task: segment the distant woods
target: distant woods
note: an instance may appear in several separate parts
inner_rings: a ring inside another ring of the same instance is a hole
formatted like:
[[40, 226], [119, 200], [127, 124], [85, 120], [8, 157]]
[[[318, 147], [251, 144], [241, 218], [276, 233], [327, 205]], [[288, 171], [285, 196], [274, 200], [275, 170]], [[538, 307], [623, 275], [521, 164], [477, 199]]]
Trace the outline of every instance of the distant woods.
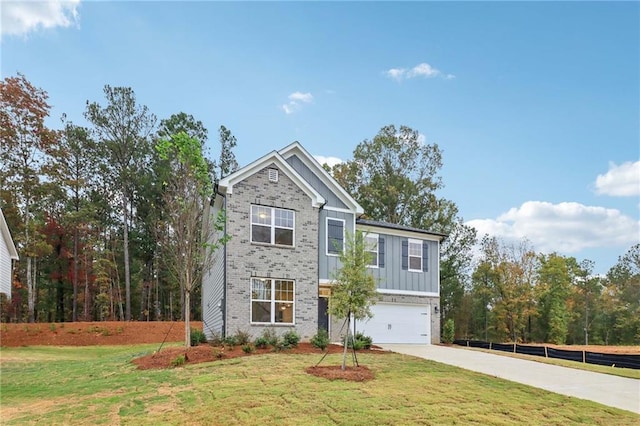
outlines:
[[[0, 203], [20, 255], [15, 272], [11, 300], [2, 299], [1, 321], [35, 321], [166, 320], [185, 319], [185, 311], [199, 318], [199, 287], [180, 279], [168, 260], [181, 235], [172, 219], [176, 208], [170, 202], [184, 195], [199, 199], [199, 206], [212, 195], [214, 182], [238, 168], [233, 151], [237, 141], [229, 130], [221, 125], [219, 155], [213, 160], [207, 151], [208, 132], [202, 122], [181, 111], [159, 121], [147, 107], [139, 102], [132, 88], [105, 86], [103, 100], [87, 101], [84, 115], [89, 127], [75, 125], [71, 117], [63, 115], [60, 129], [50, 129], [44, 124], [51, 111], [47, 92], [33, 86], [22, 74], [0, 81]], [[186, 178], [189, 168], [176, 168], [175, 163], [153, 148], [162, 140], [172, 139], [175, 135], [183, 135], [193, 142], [191, 155], [202, 159], [198, 166], [198, 181], [202, 190], [196, 194], [177, 194], [175, 179], [180, 173]], [[189, 267], [197, 279], [203, 259], [196, 259]], [[200, 230], [202, 218], [199, 214], [189, 225]], [[185, 286], [194, 297], [185, 299]]]

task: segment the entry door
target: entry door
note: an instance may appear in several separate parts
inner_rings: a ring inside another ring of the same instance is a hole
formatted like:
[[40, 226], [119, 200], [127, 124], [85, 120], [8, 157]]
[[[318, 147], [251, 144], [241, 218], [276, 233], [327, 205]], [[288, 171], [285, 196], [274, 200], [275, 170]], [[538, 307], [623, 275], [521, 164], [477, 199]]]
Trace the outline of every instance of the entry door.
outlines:
[[318, 330], [324, 329], [329, 333], [329, 327], [328, 304], [328, 298], [324, 297], [318, 297]]

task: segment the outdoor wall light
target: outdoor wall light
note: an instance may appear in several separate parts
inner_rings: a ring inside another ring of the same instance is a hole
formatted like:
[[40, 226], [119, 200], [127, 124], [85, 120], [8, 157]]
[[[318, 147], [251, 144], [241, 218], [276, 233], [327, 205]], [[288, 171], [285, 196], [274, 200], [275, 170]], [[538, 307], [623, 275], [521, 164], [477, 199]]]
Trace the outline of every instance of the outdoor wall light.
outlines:
[[437, 304], [436, 306], [435, 304], [434, 309], [435, 314], [438, 314], [439, 312], [439, 308]]

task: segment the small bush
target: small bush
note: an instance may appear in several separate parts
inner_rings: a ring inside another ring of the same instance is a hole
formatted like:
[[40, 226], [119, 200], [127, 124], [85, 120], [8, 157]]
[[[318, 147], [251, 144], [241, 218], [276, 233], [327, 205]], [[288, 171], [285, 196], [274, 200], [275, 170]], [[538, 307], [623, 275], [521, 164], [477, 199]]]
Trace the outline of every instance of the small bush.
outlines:
[[172, 360], [171, 365], [174, 367], [180, 366], [185, 364], [186, 360], [186, 356], [183, 354], [181, 355], [179, 355], [176, 359]]
[[360, 332], [357, 332], [353, 338], [353, 340], [348, 340], [347, 344], [348, 348], [354, 348], [355, 350], [370, 349], [372, 342], [372, 338], [369, 336], [367, 336]]
[[273, 329], [270, 328], [263, 330], [262, 337], [265, 338], [269, 346], [273, 346], [274, 347], [278, 345], [279, 341], [279, 339], [277, 335]]
[[223, 344], [226, 346], [230, 346], [232, 347], [237, 345], [238, 344], [237, 340], [235, 336], [228, 336], [223, 339]]
[[442, 338], [444, 343], [450, 344], [453, 342], [455, 334], [455, 325], [454, 320], [450, 318], [445, 323], [443, 327], [443, 334]]
[[51, 332], [55, 332], [56, 331], [56, 327], [55, 323], [51, 323], [49, 326], [49, 328]]
[[253, 352], [254, 351], [254, 347], [250, 344], [247, 343], [247, 344], [242, 345], [242, 349], [244, 353], [249, 354]]
[[323, 329], [320, 329], [317, 334], [314, 335], [311, 340], [311, 344], [315, 347], [318, 348], [323, 351], [327, 348], [330, 342], [327, 330]]
[[221, 359], [224, 358], [225, 355], [223, 350], [217, 347], [213, 347], [215, 348], [212, 348], [212, 353], [213, 357], [217, 359]]
[[283, 346], [290, 348], [293, 347], [297, 347], [298, 344], [300, 340], [300, 336], [293, 330], [291, 330], [287, 332], [282, 336], [283, 342]]
[[269, 344], [266, 338], [262, 336], [259, 336], [254, 342], [255, 347], [261, 349], [267, 348]]
[[213, 334], [207, 341], [210, 345], [215, 346], [221, 346], [224, 344], [224, 340], [219, 333], [215, 332]]
[[252, 337], [250, 333], [244, 330], [237, 330], [234, 336], [236, 341], [237, 346], [238, 345], [245, 345], [250, 343], [251, 341], [251, 337]]
[[190, 342], [191, 346], [197, 346], [202, 343], [206, 343], [207, 339], [206, 340], [206, 336], [202, 330], [198, 329], [194, 329], [192, 328], [190, 332]]

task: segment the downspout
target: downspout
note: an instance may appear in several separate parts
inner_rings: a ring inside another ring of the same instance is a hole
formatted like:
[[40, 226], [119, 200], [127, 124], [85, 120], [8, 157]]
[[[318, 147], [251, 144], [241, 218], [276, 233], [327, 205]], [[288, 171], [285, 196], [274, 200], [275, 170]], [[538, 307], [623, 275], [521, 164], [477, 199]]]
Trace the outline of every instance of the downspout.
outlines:
[[[222, 336], [220, 337], [226, 338], [226, 315], [227, 279], [227, 255], [226, 250], [227, 246], [226, 241], [223, 247], [223, 295], [219, 308], [222, 314]], [[215, 195], [217, 196], [221, 196], [223, 200], [222, 209], [225, 213], [224, 231], [224, 235], [227, 235], [226, 205], [226, 195], [218, 191], [219, 185], [216, 183], [214, 187]], [[213, 203], [215, 201], [215, 197], [212, 200]]]

